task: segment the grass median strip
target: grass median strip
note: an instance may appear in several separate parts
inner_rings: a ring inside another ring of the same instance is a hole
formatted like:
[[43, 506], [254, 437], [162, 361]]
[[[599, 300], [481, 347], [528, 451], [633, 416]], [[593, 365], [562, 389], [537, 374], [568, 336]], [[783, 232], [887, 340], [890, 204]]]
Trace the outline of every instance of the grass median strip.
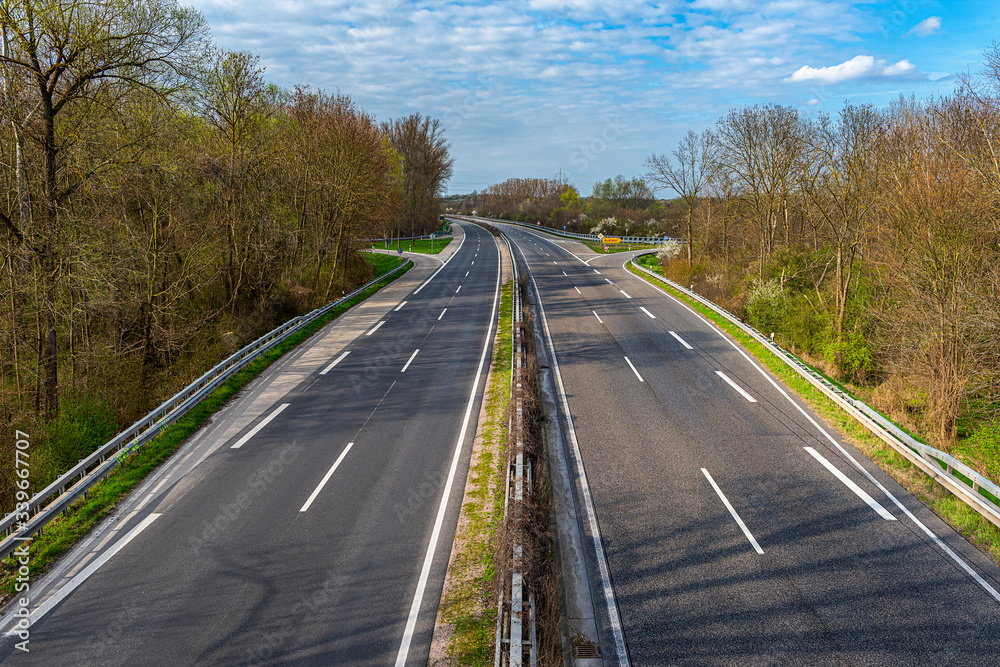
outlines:
[[[335, 308], [265, 353], [233, 376], [157, 437], [124, 461], [105, 480], [92, 487], [87, 498], [82, 498], [68, 508], [64, 514], [51, 521], [42, 532], [34, 536], [29, 547], [29, 578], [34, 580], [104, 518], [156, 468], [172, 454], [215, 413], [224, 407], [228, 400], [272, 364], [331, 321], [406, 272], [408, 268], [389, 277]], [[0, 605], [13, 597], [17, 581], [19, 564], [15, 558], [9, 557], [0, 561]], [[396, 266], [396, 261], [375, 263], [379, 272], [383, 273]]]
[[[1000, 564], [1000, 530], [957, 497], [953, 495], [862, 425], [757, 341], [716, 312], [663, 282], [656, 281], [635, 269], [630, 263], [629, 270], [684, 302], [717, 326], [740, 344], [801, 398], [832, 427], [886, 472], [910, 493]], [[661, 273], [654, 257], [652, 261], [637, 260], [647, 269]]]

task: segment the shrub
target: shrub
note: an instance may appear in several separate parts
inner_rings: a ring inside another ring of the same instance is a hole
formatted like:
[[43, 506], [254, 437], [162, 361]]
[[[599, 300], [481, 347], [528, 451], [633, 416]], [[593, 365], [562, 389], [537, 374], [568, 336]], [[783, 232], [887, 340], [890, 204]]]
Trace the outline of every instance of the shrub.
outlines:
[[108, 404], [95, 394], [84, 391], [71, 391], [62, 398], [58, 417], [51, 423], [48, 430], [51, 449], [62, 470], [67, 470], [76, 464], [110, 439], [117, 432], [117, 427]]
[[765, 334], [770, 332], [781, 331], [787, 312], [787, 304], [784, 292], [779, 280], [770, 280], [762, 281], [755, 278], [751, 284], [746, 303], [747, 318], [749, 323]]

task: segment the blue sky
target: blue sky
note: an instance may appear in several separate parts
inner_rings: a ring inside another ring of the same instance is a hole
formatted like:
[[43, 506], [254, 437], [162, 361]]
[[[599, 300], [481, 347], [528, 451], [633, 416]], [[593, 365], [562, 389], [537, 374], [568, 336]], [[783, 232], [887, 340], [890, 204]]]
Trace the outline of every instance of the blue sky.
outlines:
[[923, 96], [952, 93], [957, 73], [979, 72], [983, 51], [1000, 38], [1000, 10], [995, 0], [867, 2], [840, 0], [683, 0], [656, 2], [629, 0], [517, 0], [502, 2], [379, 0], [357, 3], [334, 0], [187, 0], [205, 14], [219, 47], [258, 53], [269, 80], [287, 87], [302, 84], [347, 94], [380, 120], [419, 112], [442, 120], [456, 162], [448, 193], [465, 193], [513, 177], [555, 177], [560, 174], [588, 196], [595, 181], [618, 175], [640, 176], [646, 155], [671, 151], [686, 130], [707, 128], [731, 108], [770, 101], [795, 106], [802, 114], [835, 113], [846, 100], [883, 105], [899, 94]]

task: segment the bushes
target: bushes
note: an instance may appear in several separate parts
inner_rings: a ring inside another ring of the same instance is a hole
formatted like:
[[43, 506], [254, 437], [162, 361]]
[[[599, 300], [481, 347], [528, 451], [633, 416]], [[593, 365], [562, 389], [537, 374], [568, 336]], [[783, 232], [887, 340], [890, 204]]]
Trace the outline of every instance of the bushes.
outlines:
[[70, 392], [61, 398], [61, 408], [58, 417], [49, 425], [48, 442], [60, 471], [68, 470], [80, 460], [86, 457], [110, 439], [118, 429], [108, 404], [95, 393], [83, 390]]

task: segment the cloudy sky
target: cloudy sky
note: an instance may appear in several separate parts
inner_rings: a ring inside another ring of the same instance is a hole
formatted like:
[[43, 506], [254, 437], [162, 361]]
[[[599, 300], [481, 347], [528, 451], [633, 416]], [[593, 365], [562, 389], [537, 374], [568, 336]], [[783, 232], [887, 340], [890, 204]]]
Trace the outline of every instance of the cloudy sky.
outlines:
[[795, 106], [802, 114], [835, 113], [846, 100], [883, 105], [899, 94], [926, 96], [951, 93], [958, 73], [979, 71], [984, 50], [1000, 37], [1000, 11], [995, 0], [866, 2], [839, 0], [678, 0], [659, 2], [628, 0], [514, 0], [502, 2], [375, 0], [354, 3], [337, 0], [181, 0], [203, 11], [221, 48], [259, 53], [269, 80], [287, 87], [302, 84], [347, 94], [381, 120], [418, 112], [442, 119], [456, 161], [448, 193], [465, 193], [511, 177], [563, 177], [589, 195], [595, 181], [617, 175], [640, 176], [646, 155], [671, 151], [684, 131], [708, 127], [732, 107], [771, 102]]

